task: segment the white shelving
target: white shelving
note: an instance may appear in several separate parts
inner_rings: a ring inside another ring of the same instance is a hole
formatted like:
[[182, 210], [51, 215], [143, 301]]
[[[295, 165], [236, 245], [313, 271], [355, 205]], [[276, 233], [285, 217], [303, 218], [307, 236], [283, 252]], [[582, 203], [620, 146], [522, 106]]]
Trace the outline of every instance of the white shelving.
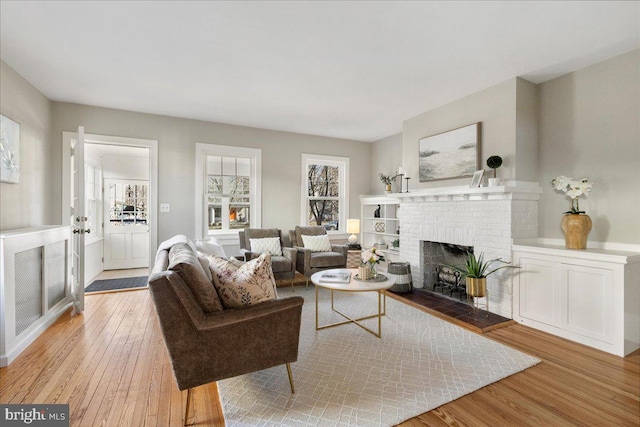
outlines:
[[[379, 249], [388, 261], [398, 261], [399, 253], [399, 248], [394, 249], [392, 242], [399, 239], [399, 227], [400, 221], [398, 217], [399, 209], [399, 200], [390, 197], [382, 196], [360, 196], [361, 204], [361, 225], [360, 242], [363, 248], [366, 249], [381, 243], [387, 245], [385, 249]], [[379, 217], [374, 214], [379, 209]]]

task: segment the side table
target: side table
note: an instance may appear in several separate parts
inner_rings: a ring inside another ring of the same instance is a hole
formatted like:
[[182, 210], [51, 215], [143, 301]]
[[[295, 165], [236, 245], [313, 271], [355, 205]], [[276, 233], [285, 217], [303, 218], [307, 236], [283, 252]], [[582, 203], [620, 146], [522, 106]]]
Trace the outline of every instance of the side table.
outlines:
[[359, 250], [348, 250], [346, 268], [357, 268], [360, 266], [361, 260], [361, 256], [362, 250], [358, 249]]

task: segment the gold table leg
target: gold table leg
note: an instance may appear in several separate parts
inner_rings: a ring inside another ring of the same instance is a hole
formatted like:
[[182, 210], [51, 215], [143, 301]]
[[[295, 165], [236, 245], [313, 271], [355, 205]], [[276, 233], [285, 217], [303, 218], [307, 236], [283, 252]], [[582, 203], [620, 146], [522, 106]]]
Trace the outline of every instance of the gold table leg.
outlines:
[[[379, 338], [381, 338], [381, 322], [382, 316], [386, 315], [386, 293], [382, 290], [377, 291], [378, 295], [378, 313], [368, 316], [357, 318], [352, 318], [338, 310], [334, 306], [334, 290], [331, 290], [331, 309], [343, 317], [348, 320], [325, 325], [319, 325], [318, 300], [319, 295], [318, 290], [319, 286], [316, 286], [316, 330], [320, 330], [351, 323], [353, 323], [370, 333]], [[361, 321], [378, 317], [378, 330], [377, 332], [367, 327], [360, 323]], [[383, 308], [383, 299], [384, 301], [384, 311]]]

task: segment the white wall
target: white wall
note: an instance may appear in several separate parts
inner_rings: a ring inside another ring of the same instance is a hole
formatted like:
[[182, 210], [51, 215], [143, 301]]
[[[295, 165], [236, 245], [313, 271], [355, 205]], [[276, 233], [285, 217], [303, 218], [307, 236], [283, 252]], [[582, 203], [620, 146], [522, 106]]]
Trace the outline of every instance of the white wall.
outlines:
[[[560, 224], [562, 214], [570, 207], [569, 200], [552, 189], [549, 181], [559, 175], [589, 178], [594, 184], [591, 195], [579, 204], [592, 218], [594, 223], [589, 241], [640, 244], [640, 216], [638, 210], [640, 197], [640, 49], [537, 85], [520, 79], [510, 80], [404, 121], [402, 155], [404, 166], [408, 167], [414, 189], [417, 179], [417, 142], [420, 138], [477, 121], [483, 121], [482, 153], [483, 167], [488, 156], [498, 154], [505, 160], [498, 172], [500, 178], [539, 182], [543, 192], [539, 204], [539, 238], [564, 239]], [[393, 153], [397, 149], [393, 136], [373, 143], [372, 153]], [[424, 183], [420, 187], [468, 185], [468, 178]], [[387, 166], [386, 156], [372, 155], [372, 173]]]
[[[327, 154], [351, 158], [350, 193], [350, 215], [360, 215], [359, 195], [367, 193], [370, 188], [370, 143], [274, 131], [215, 123], [65, 103], [53, 102], [54, 132], [55, 143], [60, 144], [63, 131], [73, 131], [81, 124], [87, 133], [128, 137], [154, 139], [159, 141], [159, 203], [171, 203], [171, 213], [160, 213], [158, 235], [160, 241], [179, 233], [192, 236], [194, 231], [195, 181], [195, 143], [203, 143], [262, 148], [262, 209], [263, 227], [281, 228], [285, 234], [299, 222], [300, 215], [301, 153]], [[60, 153], [54, 160], [56, 164], [61, 165]]]
[[516, 98], [519, 79], [514, 78], [412, 118], [405, 120], [403, 124], [403, 163], [411, 179], [410, 188], [427, 188], [451, 186], [468, 185], [472, 178], [450, 179], [420, 183], [418, 173], [418, 141], [423, 138], [478, 122], [482, 122], [482, 134], [480, 146], [480, 169], [486, 169], [486, 159], [492, 155], [500, 155], [503, 159], [503, 164], [498, 171], [498, 176], [504, 180], [513, 180], [518, 178], [516, 170]]
[[60, 169], [54, 161], [59, 146], [51, 139], [52, 117], [52, 103], [34, 87], [18, 74], [4, 62], [0, 60], [0, 113], [20, 124], [20, 182], [16, 184], [0, 183], [0, 203], [1, 207], [0, 230], [6, 230], [46, 224], [61, 224], [60, 207], [61, 190], [58, 177]]
[[550, 182], [555, 176], [562, 175], [591, 179], [593, 188], [588, 198], [580, 200], [580, 206], [593, 219], [593, 228], [589, 237], [590, 241], [640, 244], [640, 50], [635, 50], [612, 59], [560, 77], [539, 85], [539, 160], [540, 170], [538, 178], [543, 191], [540, 201], [539, 225], [541, 237], [554, 238], [563, 238], [560, 223], [562, 213], [569, 209], [570, 203], [564, 195], [553, 191]]
[[[368, 194], [375, 195], [384, 193], [385, 189], [384, 185], [379, 178], [379, 172], [389, 176], [394, 176], [397, 172], [399, 167], [403, 166], [402, 149], [402, 133], [398, 133], [371, 144], [371, 172], [370, 181], [371, 187]], [[400, 178], [397, 178], [394, 183], [392, 191], [396, 192], [400, 191]]]

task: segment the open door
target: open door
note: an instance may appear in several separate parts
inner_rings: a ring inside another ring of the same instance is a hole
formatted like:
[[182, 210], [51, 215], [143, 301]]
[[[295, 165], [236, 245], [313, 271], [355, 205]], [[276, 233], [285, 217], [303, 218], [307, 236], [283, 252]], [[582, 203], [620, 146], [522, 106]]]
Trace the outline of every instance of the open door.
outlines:
[[72, 256], [72, 287], [71, 291], [73, 299], [74, 314], [78, 314], [84, 311], [84, 263], [85, 241], [85, 233], [90, 233], [90, 229], [85, 229], [85, 224], [87, 220], [85, 215], [84, 176], [84, 128], [79, 126], [78, 130], [77, 139], [71, 139], [71, 146], [71, 197], [70, 223], [73, 234], [71, 252]]

